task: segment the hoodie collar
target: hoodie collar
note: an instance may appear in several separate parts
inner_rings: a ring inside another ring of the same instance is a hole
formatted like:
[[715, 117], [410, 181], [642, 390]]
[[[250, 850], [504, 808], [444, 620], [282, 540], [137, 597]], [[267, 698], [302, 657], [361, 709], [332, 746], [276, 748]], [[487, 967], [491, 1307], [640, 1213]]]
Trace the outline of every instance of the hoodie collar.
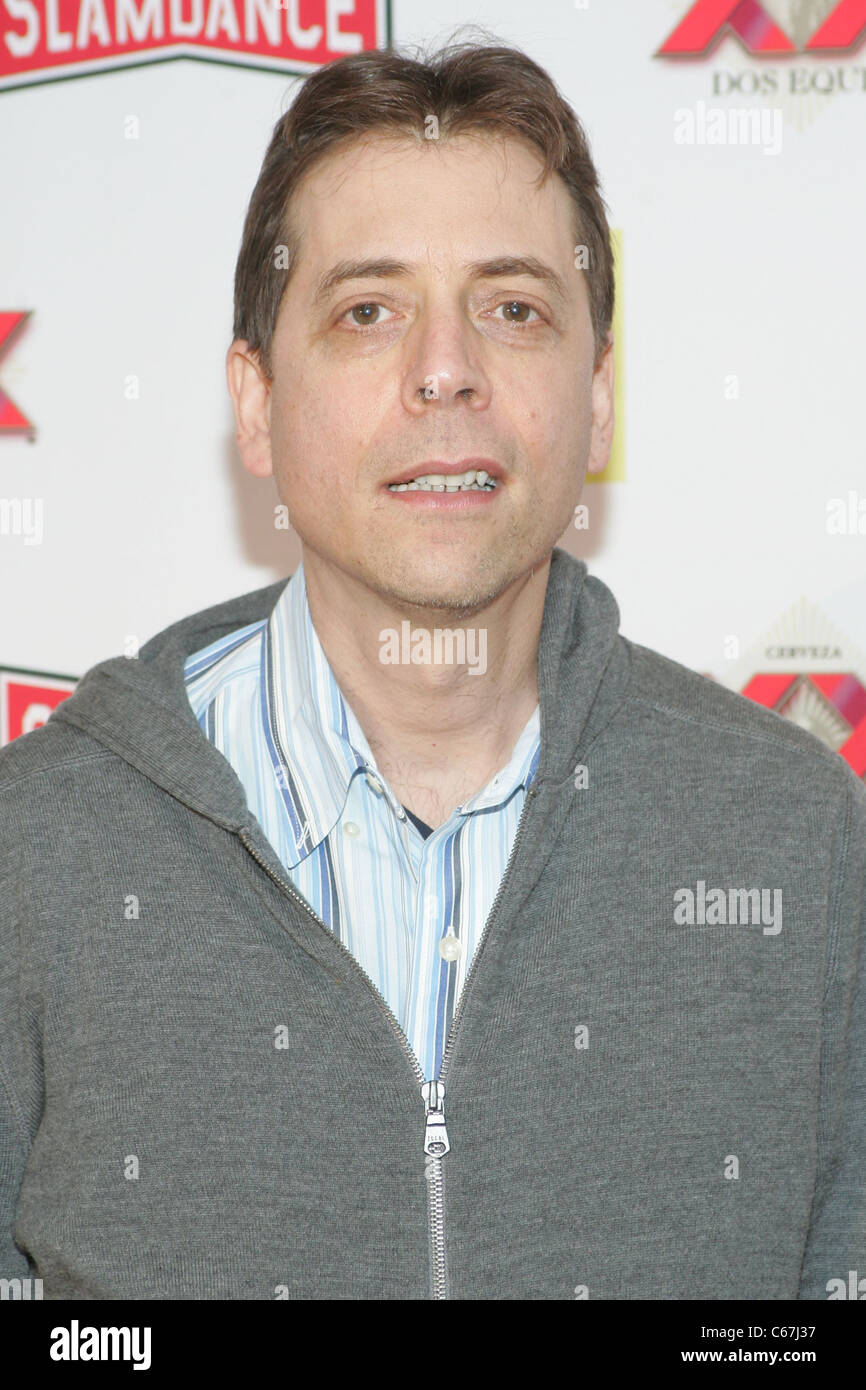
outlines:
[[[137, 658], [113, 657], [88, 669], [71, 696], [54, 709], [51, 718], [75, 725], [195, 811], [234, 832], [247, 826], [250, 818], [245, 791], [231, 764], [213, 747], [198, 724], [185, 690], [184, 663], [187, 657], [237, 629], [269, 619], [289, 580], [283, 580], [193, 614], [160, 631], [141, 648]], [[575, 764], [621, 703], [628, 685], [629, 661], [625, 643], [618, 637], [619, 609], [612, 593], [599, 579], [588, 575], [585, 563], [556, 547], [552, 554], [539, 641], [538, 670], [541, 747], [536, 782], [559, 782], [571, 777]]]

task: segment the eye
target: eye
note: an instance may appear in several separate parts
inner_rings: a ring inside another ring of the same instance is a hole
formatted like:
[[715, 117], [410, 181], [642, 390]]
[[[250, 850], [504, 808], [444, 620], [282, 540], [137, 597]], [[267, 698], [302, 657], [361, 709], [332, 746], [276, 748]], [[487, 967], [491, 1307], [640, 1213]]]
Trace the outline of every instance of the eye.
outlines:
[[[504, 302], [497, 306], [497, 310], [504, 308], [509, 311], [513, 309], [524, 311], [528, 311], [529, 314], [535, 314], [536, 319], [541, 319], [538, 311], [528, 304], [522, 301], [513, 300]], [[518, 326], [522, 326], [530, 321], [525, 318], [518, 318], [508, 313], [504, 321]]]
[[386, 309], [382, 304], [372, 301], [364, 301], [350, 307], [342, 317], [344, 321], [348, 315], [356, 315], [361, 311], [361, 317], [356, 317], [354, 321], [356, 326], [362, 327], [369, 326], [377, 326], [384, 321], [371, 317], [371, 311], [382, 311], [386, 313], [393, 312]]

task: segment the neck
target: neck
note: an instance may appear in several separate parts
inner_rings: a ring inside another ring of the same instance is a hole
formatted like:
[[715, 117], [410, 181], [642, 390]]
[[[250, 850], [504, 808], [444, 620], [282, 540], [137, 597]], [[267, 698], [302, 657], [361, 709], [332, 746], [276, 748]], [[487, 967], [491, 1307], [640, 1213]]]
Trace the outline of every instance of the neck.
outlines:
[[440, 825], [459, 804], [479, 792], [508, 761], [516, 741], [538, 702], [537, 653], [551, 558], [520, 577], [472, 618], [401, 601], [373, 590], [305, 549], [304, 568], [310, 613], [318, 637], [341, 690], [365, 734], [378, 767], [404, 805], [432, 825]]

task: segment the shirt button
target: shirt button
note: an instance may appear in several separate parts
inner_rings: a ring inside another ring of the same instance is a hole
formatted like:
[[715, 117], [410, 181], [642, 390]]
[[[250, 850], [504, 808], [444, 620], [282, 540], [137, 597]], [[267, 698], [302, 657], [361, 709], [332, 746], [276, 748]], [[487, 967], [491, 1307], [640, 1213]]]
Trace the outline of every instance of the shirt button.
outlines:
[[358, 825], [350, 820], [344, 823], [343, 829], [345, 834], [349, 836], [356, 836], [360, 834], [360, 829]]
[[446, 936], [441, 939], [439, 943], [439, 952], [441, 957], [445, 960], [450, 962], [458, 960], [461, 956], [463, 951], [462, 943], [456, 936], [449, 932]]
[[374, 792], [380, 795], [383, 794], [383, 788], [380, 782], [374, 776], [367, 772], [366, 779], [368, 784]]

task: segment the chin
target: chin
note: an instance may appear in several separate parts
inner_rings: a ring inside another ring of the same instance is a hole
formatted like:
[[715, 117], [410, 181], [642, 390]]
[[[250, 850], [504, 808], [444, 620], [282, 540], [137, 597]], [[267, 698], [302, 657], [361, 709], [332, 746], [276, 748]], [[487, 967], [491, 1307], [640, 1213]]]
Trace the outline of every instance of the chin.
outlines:
[[492, 602], [507, 585], [507, 578], [500, 583], [492, 583], [490, 574], [481, 574], [476, 571], [462, 576], [452, 573], [447, 576], [437, 573], [426, 576], [422, 574], [381, 576], [381, 583], [374, 582], [370, 584], [397, 606], [404, 605], [408, 608], [428, 610], [451, 616], [458, 621]]

